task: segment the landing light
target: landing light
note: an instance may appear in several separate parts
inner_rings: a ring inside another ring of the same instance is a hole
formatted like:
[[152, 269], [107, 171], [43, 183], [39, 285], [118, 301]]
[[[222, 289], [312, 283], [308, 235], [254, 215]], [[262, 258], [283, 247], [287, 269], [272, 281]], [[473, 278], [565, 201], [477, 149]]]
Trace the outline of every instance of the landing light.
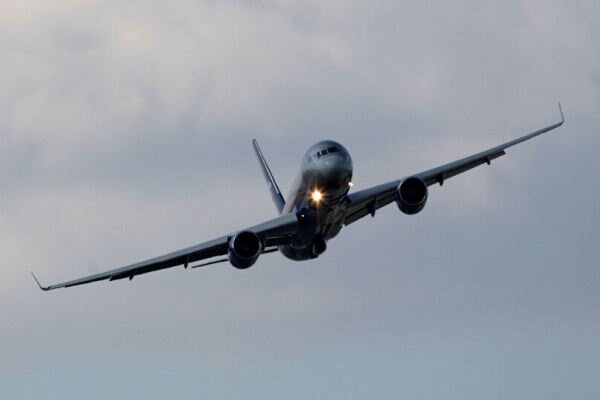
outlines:
[[314, 202], [318, 203], [322, 200], [323, 196], [321, 192], [318, 190], [314, 190], [311, 194], [311, 198]]
[[349, 182], [348, 185], [349, 187], [353, 187], [354, 185], [354, 183], [353, 182]]

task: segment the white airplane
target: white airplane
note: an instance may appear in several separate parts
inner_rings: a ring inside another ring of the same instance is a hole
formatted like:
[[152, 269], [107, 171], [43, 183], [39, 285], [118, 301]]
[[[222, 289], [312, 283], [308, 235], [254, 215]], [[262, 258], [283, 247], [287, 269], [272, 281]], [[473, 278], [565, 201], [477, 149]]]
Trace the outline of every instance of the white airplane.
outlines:
[[[351, 156], [341, 144], [333, 141], [321, 141], [310, 147], [304, 155], [299, 172], [286, 202], [255, 139], [253, 145], [279, 216], [257, 225], [190, 247], [151, 259], [108, 271], [44, 287], [32, 273], [37, 285], [44, 291], [74, 286], [104, 280], [132, 279], [137, 275], [182, 265], [186, 268], [192, 263], [209, 259], [213, 260], [191, 266], [195, 268], [228, 261], [237, 269], [245, 269], [254, 265], [260, 255], [278, 251], [288, 258], [294, 260], [306, 260], [315, 258], [325, 252], [327, 241], [338, 235], [343, 226], [347, 226], [367, 215], [375, 216], [376, 210], [395, 201], [402, 213], [410, 215], [418, 213], [424, 208], [428, 197], [428, 186], [436, 184], [442, 185], [447, 179], [503, 156], [508, 148], [561, 126], [565, 120], [559, 103], [561, 121], [514, 140], [450, 163], [422, 172], [359, 191], [350, 193], [353, 168]], [[224, 254], [227, 258], [213, 259]]]

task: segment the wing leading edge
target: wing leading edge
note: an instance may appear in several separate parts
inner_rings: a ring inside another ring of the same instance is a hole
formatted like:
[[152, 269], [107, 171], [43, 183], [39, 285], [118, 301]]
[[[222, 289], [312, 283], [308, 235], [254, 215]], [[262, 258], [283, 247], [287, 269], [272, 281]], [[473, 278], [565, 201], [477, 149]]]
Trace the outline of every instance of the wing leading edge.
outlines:
[[[491, 165], [491, 161], [506, 154], [505, 150], [508, 148], [555, 129], [563, 125], [565, 120], [562, 108], [559, 102], [559, 108], [561, 120], [558, 122], [511, 141], [453, 162], [448, 163], [432, 169], [427, 170], [411, 176], [417, 177], [421, 179], [429, 186], [438, 183], [441, 185], [448, 179], [478, 166], [485, 164]], [[400, 179], [353, 193], [348, 195], [348, 206], [344, 224], [348, 225], [369, 214], [374, 216], [376, 210], [394, 201], [396, 197], [396, 189], [403, 179]]]
[[[227, 254], [230, 238], [235, 234], [231, 234], [206, 242], [150, 259], [119, 268], [73, 280], [47, 286], [41, 285], [36, 276], [32, 273], [33, 277], [40, 288], [45, 291], [69, 287], [105, 280], [110, 281], [127, 278], [131, 279], [135, 276], [150, 272], [182, 265], [186, 268], [191, 263], [217, 256]], [[289, 242], [298, 229], [298, 220], [295, 214], [286, 214], [258, 225], [245, 229], [255, 233], [263, 240], [264, 253], [271, 252], [269, 247], [285, 244]]]

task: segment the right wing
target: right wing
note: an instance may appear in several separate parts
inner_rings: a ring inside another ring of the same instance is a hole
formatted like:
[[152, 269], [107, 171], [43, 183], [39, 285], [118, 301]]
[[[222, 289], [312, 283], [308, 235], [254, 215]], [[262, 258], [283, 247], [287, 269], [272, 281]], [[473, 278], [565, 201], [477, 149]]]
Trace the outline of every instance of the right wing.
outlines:
[[[508, 148], [560, 127], [565, 121], [562, 109], [559, 102], [561, 121], [511, 141], [450, 163], [409, 176], [410, 177], [416, 177], [424, 181], [428, 187], [439, 182], [440, 186], [448, 179], [478, 166], [485, 164], [491, 164], [491, 161], [506, 154], [505, 150]], [[344, 224], [348, 225], [369, 214], [374, 216], [376, 210], [395, 201], [398, 186], [403, 180], [403, 178], [347, 195], [347, 210]]]
[[[47, 286], [41, 285], [36, 277], [32, 274], [39, 287], [44, 291], [74, 286], [104, 280], [110, 281], [127, 278], [131, 280], [134, 276], [167, 268], [183, 265], [187, 268], [187, 264], [221, 255], [227, 254], [230, 239], [235, 235], [231, 234], [200, 244], [137, 263], [100, 273], [69, 281]], [[271, 247], [289, 243], [298, 230], [299, 223], [296, 214], [286, 214], [258, 225], [245, 229], [256, 233], [263, 243], [263, 252], [270, 252]]]

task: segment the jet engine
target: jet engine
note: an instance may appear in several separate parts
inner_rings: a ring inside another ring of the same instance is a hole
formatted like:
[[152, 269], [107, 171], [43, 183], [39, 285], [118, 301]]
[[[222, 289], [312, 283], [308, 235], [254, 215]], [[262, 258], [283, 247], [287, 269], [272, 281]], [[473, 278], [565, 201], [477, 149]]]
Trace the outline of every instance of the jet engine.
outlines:
[[254, 232], [248, 231], [241, 231], [231, 238], [229, 242], [228, 257], [230, 262], [235, 268], [242, 269], [248, 268], [255, 264], [262, 251], [262, 244], [258, 236]]
[[423, 210], [427, 200], [428, 194], [428, 189], [426, 183], [421, 179], [417, 177], [409, 177], [400, 183], [397, 189], [396, 198], [396, 202], [399, 209], [404, 213], [410, 215], [416, 214]]

